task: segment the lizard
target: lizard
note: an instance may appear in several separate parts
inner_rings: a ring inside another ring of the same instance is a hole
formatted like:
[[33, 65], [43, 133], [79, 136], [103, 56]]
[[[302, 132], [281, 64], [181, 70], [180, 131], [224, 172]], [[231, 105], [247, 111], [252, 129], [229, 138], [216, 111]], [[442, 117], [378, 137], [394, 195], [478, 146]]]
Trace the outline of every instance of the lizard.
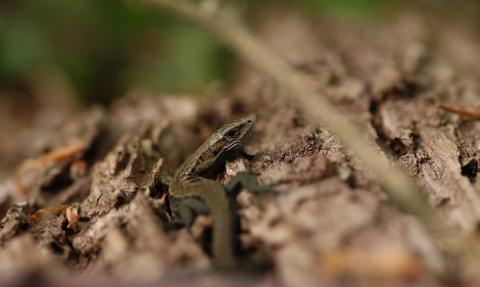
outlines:
[[245, 172], [240, 172], [226, 186], [216, 181], [216, 177], [225, 167], [226, 161], [236, 157], [245, 143], [250, 137], [255, 127], [256, 117], [251, 115], [226, 124], [217, 130], [199, 147], [186, 160], [176, 171], [170, 184], [168, 192], [171, 212], [175, 222], [187, 226], [191, 225], [196, 215], [210, 213], [213, 218], [213, 234], [212, 251], [214, 264], [219, 267], [231, 267], [237, 264], [235, 254], [235, 231], [236, 217], [232, 195], [240, 184], [253, 192], [264, 192], [266, 187], [257, 186], [255, 177]]

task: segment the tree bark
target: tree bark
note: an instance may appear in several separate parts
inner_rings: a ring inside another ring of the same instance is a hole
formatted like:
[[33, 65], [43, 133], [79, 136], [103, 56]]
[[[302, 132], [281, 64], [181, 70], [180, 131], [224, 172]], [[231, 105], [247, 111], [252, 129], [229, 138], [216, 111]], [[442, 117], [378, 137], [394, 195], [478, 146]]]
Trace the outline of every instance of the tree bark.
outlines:
[[[389, 201], [378, 185], [368, 180], [363, 167], [325, 127], [313, 124], [278, 95], [283, 92], [269, 79], [251, 67], [244, 65], [239, 68], [233, 88], [217, 91], [208, 102], [199, 102], [187, 97], [126, 97], [107, 109], [93, 108], [84, 110], [53, 127], [34, 125], [26, 136], [10, 136], [1, 149], [5, 161], [0, 174], [7, 175], [0, 188], [0, 271], [7, 285], [41, 281], [46, 285], [82, 284], [97, 285], [124, 282], [181, 286], [200, 285], [316, 286], [320, 285], [371, 286], [380, 282], [387, 285], [410, 284], [421, 286], [438, 286], [446, 282], [475, 286], [478, 276], [456, 278], [460, 269], [468, 269], [473, 266], [452, 266], [451, 259], [437, 248], [435, 235], [428, 232], [415, 217], [405, 214]], [[460, 37], [456, 29], [423, 18], [418, 14], [406, 11], [385, 21], [357, 24], [324, 19], [309, 22], [300, 14], [279, 11], [264, 17], [258, 27], [263, 39], [365, 132], [365, 137], [421, 184], [432, 206], [439, 210], [464, 234], [476, 234], [480, 217], [477, 173], [480, 156], [480, 123], [440, 110], [439, 104], [473, 106], [480, 102], [470, 63], [452, 57], [456, 51], [466, 51], [478, 59], [480, 47], [476, 36], [467, 33]], [[256, 175], [260, 184], [271, 186], [278, 193], [259, 197], [242, 190], [236, 199], [240, 219], [239, 256], [250, 262], [269, 261], [272, 266], [262, 273], [237, 272], [226, 273], [212, 269], [210, 256], [211, 218], [200, 215], [191, 228], [172, 230], [164, 228], [169, 218], [167, 196], [170, 177], [183, 160], [217, 127], [230, 120], [249, 113], [257, 114], [258, 122], [254, 136], [245, 149], [246, 157], [227, 163], [225, 172], [217, 179], [225, 183], [239, 171], [248, 171]], [[38, 210], [65, 204], [79, 213], [77, 218], [61, 210]], [[17, 115], [10, 115], [5, 121], [18, 122]], [[46, 109], [38, 107], [35, 112], [38, 118]], [[78, 277], [78, 273], [90, 275], [89, 279]]]

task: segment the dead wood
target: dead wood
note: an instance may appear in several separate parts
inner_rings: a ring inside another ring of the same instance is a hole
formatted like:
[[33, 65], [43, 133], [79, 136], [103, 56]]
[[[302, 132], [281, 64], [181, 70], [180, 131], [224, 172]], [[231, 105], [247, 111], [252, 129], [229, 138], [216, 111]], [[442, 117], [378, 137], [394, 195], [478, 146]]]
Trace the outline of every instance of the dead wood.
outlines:
[[[234, 86], [227, 91], [218, 91], [211, 101], [201, 104], [188, 97], [127, 97], [108, 108], [82, 111], [54, 127], [33, 126], [28, 137], [11, 137], [3, 150], [26, 149], [21, 151], [3, 153], [8, 162], [1, 174], [8, 174], [0, 187], [0, 271], [9, 286], [35, 280], [48, 286], [84, 284], [95, 285], [131, 282], [173, 286], [250, 284], [261, 286], [312, 286], [336, 284], [359, 286], [412, 284], [420, 287], [459, 283], [474, 286], [476, 282], [454, 282], [456, 271], [435, 245], [435, 234], [429, 234], [414, 217], [404, 214], [387, 199], [379, 186], [369, 181], [363, 168], [325, 127], [314, 125], [277, 95], [282, 91], [267, 78], [245, 65], [240, 70]], [[327, 20], [309, 23], [299, 14], [280, 12], [263, 20], [260, 29], [265, 40], [357, 124], [378, 149], [420, 182], [432, 205], [444, 213], [460, 232], [476, 234], [480, 217], [478, 174], [480, 123], [437, 109], [440, 104], [479, 105], [478, 86], [469, 75], [458, 72], [456, 64], [449, 61], [441, 39], [449, 35], [449, 30], [433, 29], [418, 15], [407, 12], [387, 22], [357, 25]], [[255, 134], [245, 151], [248, 156], [229, 163], [219, 180], [226, 181], [238, 171], [247, 170], [256, 175], [261, 184], [270, 185], [279, 193], [274, 196], [257, 197], [242, 191], [237, 198], [240, 221], [240, 255], [251, 262], [267, 260], [273, 265], [262, 273], [242, 271], [227, 273], [211, 269], [209, 245], [211, 222], [208, 216], [198, 217], [193, 227], [174, 231], [163, 228], [169, 218], [166, 196], [170, 177], [183, 160], [220, 124], [248, 113], [257, 114], [258, 122]], [[37, 210], [65, 204], [78, 210], [78, 224], [70, 225], [65, 211], [49, 212], [34, 221], [30, 220]], [[453, 44], [474, 46], [479, 54], [478, 43], [464, 39]], [[85, 161], [85, 172], [78, 172], [78, 159]], [[84, 277], [70, 276], [71, 272], [81, 273]]]

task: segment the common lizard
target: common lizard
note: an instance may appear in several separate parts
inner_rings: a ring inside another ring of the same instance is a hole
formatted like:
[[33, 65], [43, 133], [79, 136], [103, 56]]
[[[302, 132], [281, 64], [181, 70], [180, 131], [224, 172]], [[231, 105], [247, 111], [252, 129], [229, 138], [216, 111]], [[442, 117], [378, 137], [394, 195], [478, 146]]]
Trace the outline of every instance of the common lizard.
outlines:
[[191, 225], [196, 215], [210, 212], [213, 218], [213, 238], [212, 249], [214, 264], [220, 267], [230, 267], [236, 265], [235, 248], [235, 234], [236, 215], [231, 193], [241, 184], [253, 192], [263, 192], [266, 187], [258, 187], [254, 178], [246, 172], [241, 172], [236, 176], [225, 186], [216, 181], [216, 177], [225, 167], [226, 161], [233, 158], [238, 154], [242, 147], [253, 131], [257, 119], [253, 116], [247, 116], [224, 125], [212, 134], [180, 167], [176, 172], [169, 187], [169, 194], [170, 206], [175, 222], [187, 226]]

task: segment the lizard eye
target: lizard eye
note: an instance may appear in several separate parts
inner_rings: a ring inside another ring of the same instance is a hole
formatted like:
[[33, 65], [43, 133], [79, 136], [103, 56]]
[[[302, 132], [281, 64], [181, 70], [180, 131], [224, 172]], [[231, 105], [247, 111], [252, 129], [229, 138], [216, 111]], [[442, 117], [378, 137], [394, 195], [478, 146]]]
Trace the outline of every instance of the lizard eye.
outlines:
[[228, 137], [234, 137], [238, 136], [239, 132], [238, 130], [231, 130], [227, 132], [226, 135]]

